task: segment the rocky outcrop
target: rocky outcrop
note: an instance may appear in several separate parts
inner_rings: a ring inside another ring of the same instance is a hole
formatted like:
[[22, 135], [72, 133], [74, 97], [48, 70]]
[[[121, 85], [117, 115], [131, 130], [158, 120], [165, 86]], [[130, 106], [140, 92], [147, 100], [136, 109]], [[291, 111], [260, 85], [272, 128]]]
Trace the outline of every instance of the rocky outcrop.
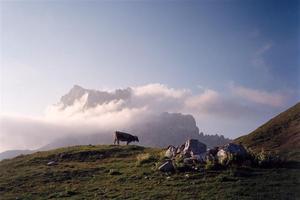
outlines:
[[235, 143], [230, 143], [224, 146], [219, 148], [219, 151], [217, 153], [217, 158], [219, 163], [222, 164], [223, 164], [231, 158], [234, 157], [241, 159], [246, 157], [248, 154], [247, 150], [245, 149], [243, 145], [233, 144]]
[[185, 142], [185, 146], [182, 153], [184, 155], [193, 156], [200, 155], [204, 153], [206, 153], [207, 149], [207, 146], [203, 143], [202, 143], [195, 139], [190, 139]]
[[158, 169], [163, 172], [171, 172], [175, 171], [174, 165], [173, 165], [171, 161], [168, 161], [166, 162], [159, 167]]
[[167, 151], [165, 153], [165, 157], [170, 158], [175, 157], [177, 152], [177, 148], [171, 145], [167, 148]]

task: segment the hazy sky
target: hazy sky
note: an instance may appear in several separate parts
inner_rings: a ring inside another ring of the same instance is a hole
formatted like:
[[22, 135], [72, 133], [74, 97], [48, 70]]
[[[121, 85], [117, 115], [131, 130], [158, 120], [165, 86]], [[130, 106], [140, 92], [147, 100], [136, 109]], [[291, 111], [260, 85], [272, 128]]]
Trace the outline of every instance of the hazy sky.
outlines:
[[264, 105], [269, 109], [257, 120], [249, 121], [253, 126], [261, 123], [299, 100], [299, 81], [300, 73], [299, 48], [300, 44], [299, 35], [300, 24], [299, 1], [203, 1], [55, 1], [9, 1], [1, 0], [0, 4], [1, 22], [0, 36], [1, 80], [1, 112], [37, 116], [42, 115], [46, 107], [54, 103], [75, 84], [94, 89], [114, 89], [158, 83], [170, 88], [190, 90], [195, 95], [209, 89], [216, 91], [222, 96], [239, 96], [241, 105], [246, 97], [259, 108]]

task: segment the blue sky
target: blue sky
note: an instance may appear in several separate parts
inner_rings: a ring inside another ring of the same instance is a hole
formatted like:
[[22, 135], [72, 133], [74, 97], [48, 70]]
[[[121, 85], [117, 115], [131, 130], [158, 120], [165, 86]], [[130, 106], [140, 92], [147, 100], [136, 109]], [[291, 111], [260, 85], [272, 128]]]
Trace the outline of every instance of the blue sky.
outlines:
[[[224, 96], [228, 96], [232, 88], [241, 89], [237, 94], [245, 96], [267, 94], [271, 94], [276, 97], [277, 93], [290, 95], [288, 100], [273, 104], [264, 115], [250, 125], [255, 126], [299, 100], [299, 47], [300, 43], [299, 36], [299, 1], [202, 1], [11, 1], [1, 1], [0, 57], [1, 61], [1, 113], [16, 113], [24, 115], [42, 115], [46, 106], [55, 103], [75, 84], [94, 89], [111, 89], [159, 83], [171, 88], [188, 89], [195, 94], [207, 88], [217, 91]], [[254, 98], [254, 103], [261, 103], [262, 97]]]

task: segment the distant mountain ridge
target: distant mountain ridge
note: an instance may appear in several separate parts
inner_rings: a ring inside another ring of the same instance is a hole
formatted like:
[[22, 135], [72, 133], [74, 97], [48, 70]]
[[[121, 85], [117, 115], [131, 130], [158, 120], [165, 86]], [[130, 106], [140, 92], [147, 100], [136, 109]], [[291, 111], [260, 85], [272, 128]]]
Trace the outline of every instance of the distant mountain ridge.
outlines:
[[300, 103], [297, 104], [273, 118], [249, 134], [238, 138], [234, 141], [237, 143], [241, 143], [255, 151], [259, 151], [263, 149], [267, 151], [277, 152], [290, 159], [300, 160]]
[[130, 98], [131, 94], [131, 88], [123, 89], [118, 89], [113, 92], [100, 91], [96, 90], [86, 89], [78, 85], [74, 85], [70, 91], [68, 93], [61, 97], [60, 102], [64, 105], [64, 109], [65, 107], [73, 105], [75, 101], [80, 99], [84, 94], [88, 94], [87, 101], [85, 105], [86, 108], [89, 108], [97, 106], [98, 104], [102, 104], [113, 100], [118, 100], [122, 99], [125, 100]]
[[177, 146], [182, 144], [188, 139], [197, 139], [202, 142], [203, 142], [210, 148], [221, 145], [225, 144], [231, 141], [230, 139], [226, 138], [222, 135], [204, 135], [203, 132], [199, 133], [199, 129], [196, 124], [195, 118], [191, 115], [186, 115], [179, 113], [169, 113], [165, 112], [144, 123], [136, 125], [136, 126], [131, 128], [132, 132], [137, 134], [141, 136], [143, 140], [142, 145], [148, 146], [165, 147], [169, 145], [173, 145]]

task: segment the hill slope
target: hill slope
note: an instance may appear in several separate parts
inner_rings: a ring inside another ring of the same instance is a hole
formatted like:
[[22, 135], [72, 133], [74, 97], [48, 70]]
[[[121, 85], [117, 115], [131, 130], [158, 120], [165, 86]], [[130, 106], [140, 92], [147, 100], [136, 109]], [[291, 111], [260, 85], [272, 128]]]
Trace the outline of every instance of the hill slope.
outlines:
[[240, 142], [246, 146], [249, 147], [255, 151], [260, 151], [262, 148], [267, 151], [271, 151], [278, 152], [283, 155], [291, 159], [295, 159], [300, 160], [300, 103], [297, 104], [275, 117], [249, 134], [236, 139], [235, 142], [239, 143]]
[[[210, 170], [201, 170], [196, 172], [168, 174], [162, 173], [154, 169], [156, 161], [155, 158], [159, 157], [162, 150], [137, 146], [123, 146], [105, 145], [91, 146], [77, 146], [20, 156], [9, 160], [4, 160], [0, 162], [0, 199], [114, 199], [297, 199], [300, 195], [298, 188], [300, 174], [298, 169], [257, 169], [251, 168], [231, 169], [218, 171]], [[147, 154], [154, 158], [142, 163], [137, 162], [137, 156]], [[50, 165], [50, 161], [56, 161]]]

